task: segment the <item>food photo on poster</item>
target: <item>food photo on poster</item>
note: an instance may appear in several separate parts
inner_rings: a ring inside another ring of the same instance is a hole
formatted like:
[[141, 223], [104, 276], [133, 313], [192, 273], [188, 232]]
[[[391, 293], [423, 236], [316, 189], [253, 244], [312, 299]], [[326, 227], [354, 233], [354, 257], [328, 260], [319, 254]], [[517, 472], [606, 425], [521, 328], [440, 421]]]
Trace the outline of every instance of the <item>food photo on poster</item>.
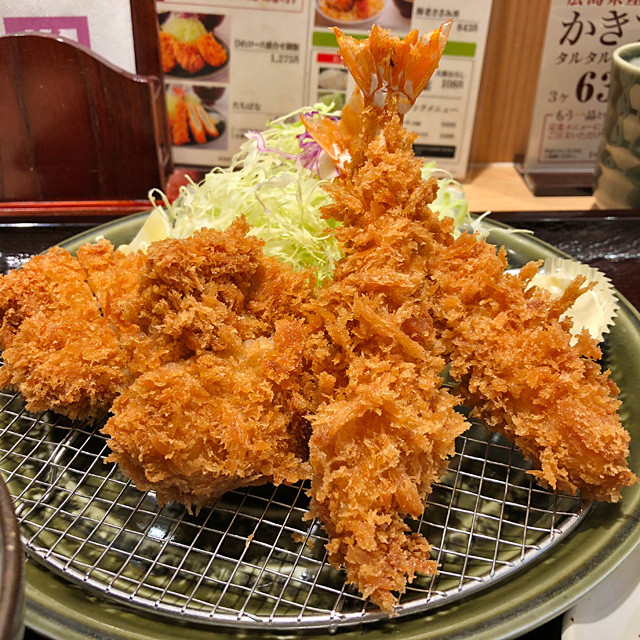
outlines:
[[219, 81], [228, 81], [228, 74], [222, 77], [221, 72], [227, 67], [229, 60], [229, 50], [228, 45], [219, 33], [226, 31], [220, 26], [224, 19], [223, 15], [178, 13], [159, 13], [160, 33], [160, 47], [163, 72], [170, 78], [193, 78], [206, 79], [216, 75]]
[[219, 110], [222, 103], [226, 88], [222, 87], [195, 85], [183, 85], [170, 83], [167, 87], [166, 96], [167, 109], [173, 144], [177, 146], [190, 145], [198, 145], [202, 146], [221, 142], [226, 129], [226, 122], [223, 113]]
[[330, 27], [335, 26], [352, 31], [368, 30], [373, 23], [380, 24], [395, 31], [409, 31], [411, 23], [411, 11], [406, 11], [405, 6], [413, 3], [403, 2], [396, 0], [315, 0], [316, 11], [315, 22], [316, 27]]

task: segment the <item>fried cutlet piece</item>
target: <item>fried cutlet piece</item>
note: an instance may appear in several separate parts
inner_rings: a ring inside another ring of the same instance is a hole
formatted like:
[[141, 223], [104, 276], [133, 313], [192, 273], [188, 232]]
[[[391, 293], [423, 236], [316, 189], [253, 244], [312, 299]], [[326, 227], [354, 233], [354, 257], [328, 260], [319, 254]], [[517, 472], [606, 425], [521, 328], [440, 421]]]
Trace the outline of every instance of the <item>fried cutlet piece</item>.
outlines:
[[433, 297], [433, 315], [451, 360], [451, 376], [460, 382], [459, 393], [488, 428], [507, 435], [535, 465], [533, 473], [543, 485], [573, 494], [579, 491], [583, 497], [617, 502], [622, 488], [638, 481], [627, 465], [629, 434], [623, 427], [617, 411], [620, 405], [615, 384], [597, 362], [601, 353], [596, 343], [585, 331], [573, 345], [569, 321], [559, 318], [582, 292], [579, 282], [574, 282], [561, 299], [553, 301], [542, 289], [526, 287], [537, 270], [535, 264], [527, 265], [518, 277], [504, 273], [507, 263], [504, 249], [498, 251], [484, 239], [465, 233], [457, 239], [434, 244], [429, 271], [437, 287]]
[[136, 293], [124, 303], [124, 318], [151, 340], [161, 355], [160, 365], [147, 370], [113, 403], [113, 416], [105, 427], [112, 453], [107, 460], [117, 463], [141, 490], [155, 489], [160, 501], [175, 501], [197, 506], [211, 502], [231, 488], [266, 482], [293, 482], [307, 476], [306, 465], [309, 426], [305, 416], [313, 410], [303, 389], [309, 376], [302, 368], [309, 333], [300, 310], [311, 294], [310, 274], [298, 272], [262, 254], [263, 241], [246, 235], [249, 227], [241, 218], [225, 232], [205, 229], [184, 240], [168, 240], [152, 243], [139, 274]]
[[245, 299], [262, 257], [261, 242], [245, 235], [248, 228], [245, 221], [240, 221], [225, 232], [205, 228], [186, 239], [169, 239], [154, 243], [148, 249], [147, 260], [139, 275], [139, 287], [126, 312], [129, 321], [138, 325], [145, 334], [151, 337], [159, 349], [163, 351], [165, 363], [186, 358], [212, 350], [217, 351], [237, 348], [243, 340], [258, 337], [266, 327], [250, 314], [244, 313]]
[[168, 73], [176, 66], [177, 62], [174, 51], [175, 37], [171, 34], [161, 30], [159, 33], [160, 54], [162, 67], [164, 73]]
[[117, 399], [112, 408], [113, 415], [104, 427], [112, 451], [106, 462], [116, 462], [140, 490], [154, 490], [160, 503], [176, 501], [189, 506], [209, 505], [230, 489], [269, 482], [290, 484], [307, 477], [307, 431], [301, 417], [306, 407], [296, 405], [290, 386], [301, 368], [304, 336], [303, 327], [296, 321], [284, 321], [273, 337], [246, 341], [235, 351], [208, 353], [167, 365], [143, 375]]
[[179, 100], [175, 106], [175, 112], [172, 117], [170, 115], [170, 122], [172, 134], [172, 140], [173, 144], [179, 146], [188, 143], [190, 139], [188, 116], [188, 107], [184, 100]]
[[132, 298], [137, 292], [139, 274], [147, 259], [146, 254], [140, 251], [132, 252], [126, 254], [115, 249], [111, 242], [103, 238], [94, 243], [86, 243], [78, 248], [76, 258], [87, 274], [87, 281], [103, 313], [117, 334], [124, 332], [128, 329], [129, 323], [123, 316], [123, 302]]
[[213, 67], [218, 67], [223, 65], [227, 59], [227, 55], [225, 50], [222, 46], [211, 33], [207, 33], [200, 36], [196, 41], [197, 48], [206, 63]]
[[208, 136], [212, 138], [217, 138], [220, 134], [213, 117], [200, 103], [199, 105], [195, 105], [196, 112]]
[[144, 372], [157, 368], [171, 359], [153, 339], [143, 331], [136, 320], [129, 311], [129, 305], [137, 294], [140, 274], [147, 260], [147, 255], [143, 252], [139, 251], [126, 254], [115, 249], [109, 241], [101, 239], [94, 243], [87, 243], [78, 248], [77, 259], [87, 273], [87, 281], [107, 322], [115, 334], [125, 355], [128, 370], [133, 380]]
[[187, 72], [191, 74], [199, 72], [206, 65], [205, 61], [201, 55], [195, 42], [185, 42], [175, 39], [173, 50], [175, 57], [179, 65]]
[[104, 319], [85, 280], [86, 274], [75, 258], [63, 249], [53, 248], [43, 255], [35, 257], [22, 267], [0, 278], [0, 346], [4, 363], [0, 371], [0, 385], [18, 389], [27, 402], [27, 409], [34, 412], [50, 409], [72, 418], [94, 417], [106, 411], [115, 397], [128, 383], [126, 363], [116, 338]]
[[205, 128], [197, 109], [197, 105], [188, 102], [187, 109], [189, 128], [195, 142], [199, 144], [203, 144], [207, 142], [207, 136]]

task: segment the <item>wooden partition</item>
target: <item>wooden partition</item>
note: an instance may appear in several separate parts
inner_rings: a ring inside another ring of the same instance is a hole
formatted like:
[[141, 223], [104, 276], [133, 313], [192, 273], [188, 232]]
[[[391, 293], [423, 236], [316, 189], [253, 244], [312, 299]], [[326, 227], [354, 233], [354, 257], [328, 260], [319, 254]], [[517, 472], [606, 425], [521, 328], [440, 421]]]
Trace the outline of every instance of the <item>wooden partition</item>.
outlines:
[[44, 34], [19, 34], [0, 37], [0, 93], [3, 97], [0, 103], [0, 201], [111, 200], [145, 198], [150, 188], [163, 188], [169, 158], [162, 115], [165, 111], [161, 79], [155, 76], [134, 75], [113, 66], [84, 47], [61, 37]]
[[495, 162], [511, 162], [526, 151], [528, 137], [550, 4], [550, 0], [494, 0], [491, 25], [489, 32], [470, 158], [471, 164], [481, 164]]
[[3, 127], [0, 134], [0, 218], [5, 221], [8, 217], [85, 215], [89, 213], [111, 217], [149, 207], [148, 192], [153, 188], [164, 189], [173, 169], [159, 49], [156, 7], [155, 0], [130, 0], [136, 74], [125, 71], [78, 43], [57, 35], [42, 33], [9, 34], [0, 38], [0, 117]]

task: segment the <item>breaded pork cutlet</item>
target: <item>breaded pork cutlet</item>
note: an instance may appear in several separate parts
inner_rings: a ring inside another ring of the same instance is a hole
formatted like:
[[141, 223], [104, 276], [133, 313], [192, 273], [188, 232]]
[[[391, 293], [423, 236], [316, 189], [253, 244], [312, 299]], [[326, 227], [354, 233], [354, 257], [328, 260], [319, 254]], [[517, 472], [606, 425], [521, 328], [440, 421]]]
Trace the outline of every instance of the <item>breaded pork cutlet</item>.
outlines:
[[297, 272], [262, 253], [263, 242], [247, 235], [249, 227], [242, 218], [224, 232], [205, 229], [184, 240], [168, 240], [152, 244], [147, 253], [123, 254], [105, 240], [78, 248], [78, 260], [62, 249], [53, 249], [0, 280], [0, 334], [5, 363], [0, 372], [4, 384], [20, 389], [32, 410], [52, 409], [71, 417], [90, 417], [110, 409], [113, 415], [105, 427], [113, 453], [108, 460], [117, 462], [141, 489], [155, 489], [160, 501], [177, 500], [188, 505], [204, 505], [234, 487], [266, 482], [294, 482], [309, 475], [307, 467], [309, 426], [306, 416], [312, 409], [303, 386], [309, 387], [310, 376], [302, 368], [309, 332], [300, 311], [311, 295], [313, 279], [309, 272]]
[[176, 500], [185, 504], [201, 505], [212, 501], [230, 488], [270, 481], [291, 483], [308, 475], [306, 467], [308, 426], [304, 416], [312, 410], [302, 387], [305, 374], [302, 368], [308, 332], [300, 310], [311, 294], [311, 274], [294, 271], [262, 253], [262, 241], [246, 235], [249, 226], [241, 218], [226, 231], [202, 230], [185, 240], [166, 240], [152, 244], [139, 274], [136, 294], [123, 300], [123, 317], [155, 345], [158, 366], [150, 367], [113, 403], [113, 415], [105, 427], [112, 453], [107, 460], [117, 462], [142, 490], [154, 489], [160, 501]]
[[26, 400], [28, 410], [35, 412], [50, 409], [72, 418], [92, 417], [106, 412], [115, 398], [129, 383], [125, 359], [115, 336], [105, 321], [85, 280], [86, 274], [76, 260], [65, 250], [55, 247], [45, 254], [32, 259], [21, 268], [0, 277], [0, 346], [4, 363], [0, 369], [0, 386], [18, 389]]
[[310, 297], [312, 282], [310, 272], [297, 272], [273, 258], [264, 257], [262, 240], [246, 235], [250, 228], [242, 217], [223, 232], [204, 228], [185, 239], [169, 239], [151, 244], [139, 273], [135, 295], [125, 298], [122, 319], [136, 326], [153, 341], [161, 356], [162, 363], [172, 362], [207, 352], [239, 347], [242, 341], [272, 334], [276, 320], [288, 317], [300, 317], [300, 306]]
[[153, 243], [147, 253], [137, 252], [125, 254], [105, 240], [81, 246], [77, 253], [78, 260], [87, 273], [87, 280], [105, 317], [117, 336], [127, 356], [131, 375], [135, 378], [147, 371], [211, 350], [221, 350], [238, 345], [243, 340], [271, 334], [278, 319], [300, 315], [300, 307], [309, 297], [312, 283], [308, 272], [295, 273], [277, 260], [263, 256], [261, 241], [245, 235], [249, 228], [242, 218], [224, 232], [205, 229], [184, 240], [169, 240]]
[[186, 42], [175, 39], [173, 45], [173, 52], [177, 62], [186, 72], [193, 74], [202, 70], [206, 63], [202, 57], [195, 42]]
[[[225, 492], [238, 487], [266, 483], [293, 483], [308, 476], [306, 438], [279, 387], [276, 377], [289, 378], [301, 364], [304, 334], [294, 321], [292, 326], [285, 322], [281, 330], [289, 335], [283, 341], [277, 332], [271, 337], [244, 341], [234, 348], [204, 354], [169, 364], [143, 375], [117, 399], [113, 407], [113, 416], [104, 427], [112, 452], [106, 461], [118, 463], [122, 471], [142, 490], [154, 490], [159, 504], [174, 501], [197, 507], [212, 503]], [[298, 341], [292, 339], [291, 333], [298, 333]]]

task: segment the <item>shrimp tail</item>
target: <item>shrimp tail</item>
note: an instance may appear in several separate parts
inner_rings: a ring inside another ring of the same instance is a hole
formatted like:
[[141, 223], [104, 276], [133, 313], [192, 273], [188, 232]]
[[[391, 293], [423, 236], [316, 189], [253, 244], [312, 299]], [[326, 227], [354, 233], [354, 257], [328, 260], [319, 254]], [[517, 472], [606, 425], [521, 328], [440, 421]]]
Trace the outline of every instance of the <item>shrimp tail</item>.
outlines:
[[365, 108], [371, 106], [378, 109], [389, 108], [397, 112], [401, 120], [410, 109], [438, 67], [452, 24], [450, 20], [420, 38], [418, 30], [411, 31], [404, 39], [394, 36], [390, 36], [390, 32], [377, 25], [372, 26], [369, 39], [360, 40], [344, 34], [335, 26], [334, 31], [344, 63], [358, 85], [342, 111], [339, 123], [330, 117], [304, 113], [301, 117], [307, 131], [330, 157], [342, 173], [349, 158], [351, 141], [364, 129], [362, 115]]
[[351, 141], [362, 128], [361, 114], [363, 107], [363, 101], [361, 92], [356, 88], [350, 99], [342, 109], [341, 116], [339, 121], [331, 117], [315, 113], [301, 113], [301, 119], [307, 131], [316, 141], [323, 150], [332, 160], [335, 165], [340, 171], [344, 172], [346, 163], [350, 158], [349, 150]]
[[452, 24], [450, 19], [436, 29], [420, 37], [418, 30], [413, 30], [403, 39], [390, 36], [388, 31], [377, 25], [372, 26], [369, 39], [359, 40], [343, 34], [336, 26], [334, 30], [343, 60], [363, 94], [365, 105], [371, 103], [382, 108], [391, 94], [397, 97], [397, 109], [401, 116], [407, 113], [429, 81], [439, 64]]

